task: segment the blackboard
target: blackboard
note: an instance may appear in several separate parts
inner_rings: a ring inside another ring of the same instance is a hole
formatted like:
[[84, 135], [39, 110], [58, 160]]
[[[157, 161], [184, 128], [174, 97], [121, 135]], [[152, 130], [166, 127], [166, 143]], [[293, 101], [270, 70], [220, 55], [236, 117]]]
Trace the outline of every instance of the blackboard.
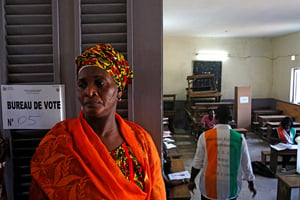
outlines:
[[[193, 61], [193, 75], [204, 74], [215, 74], [216, 85], [216, 89], [221, 92], [221, 84], [222, 62], [218, 61]], [[206, 80], [201, 81], [203, 82], [198, 81], [200, 82], [195, 81], [193, 87], [194, 88], [200, 88], [199, 86], [205, 90], [205, 87], [203, 87], [207, 84], [209, 85], [208, 81], [207, 83], [205, 82]]]

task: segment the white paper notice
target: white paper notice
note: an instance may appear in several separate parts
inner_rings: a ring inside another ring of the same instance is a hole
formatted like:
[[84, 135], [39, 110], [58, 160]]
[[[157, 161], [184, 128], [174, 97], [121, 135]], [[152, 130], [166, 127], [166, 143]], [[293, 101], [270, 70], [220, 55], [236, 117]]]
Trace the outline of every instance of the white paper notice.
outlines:
[[4, 129], [49, 129], [53, 127], [56, 123], [65, 119], [64, 85], [1, 85], [2, 112], [3, 126]]
[[240, 103], [248, 103], [249, 101], [249, 100], [248, 96], [241, 96], [240, 99]]

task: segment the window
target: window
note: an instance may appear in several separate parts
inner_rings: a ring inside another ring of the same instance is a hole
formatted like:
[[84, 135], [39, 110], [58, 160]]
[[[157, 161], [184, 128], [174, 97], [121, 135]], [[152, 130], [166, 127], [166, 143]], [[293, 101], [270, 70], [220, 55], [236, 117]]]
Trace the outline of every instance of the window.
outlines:
[[297, 68], [292, 68], [291, 75], [291, 90], [290, 90], [291, 92], [290, 96], [291, 102], [296, 104], [300, 104], [300, 69], [299, 67]]

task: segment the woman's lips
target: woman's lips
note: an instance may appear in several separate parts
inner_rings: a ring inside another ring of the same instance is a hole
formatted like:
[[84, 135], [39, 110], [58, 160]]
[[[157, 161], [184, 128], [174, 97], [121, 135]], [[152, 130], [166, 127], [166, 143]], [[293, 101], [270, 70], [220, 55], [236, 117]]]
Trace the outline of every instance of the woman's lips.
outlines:
[[98, 101], [88, 101], [83, 104], [86, 106], [96, 106], [102, 104]]

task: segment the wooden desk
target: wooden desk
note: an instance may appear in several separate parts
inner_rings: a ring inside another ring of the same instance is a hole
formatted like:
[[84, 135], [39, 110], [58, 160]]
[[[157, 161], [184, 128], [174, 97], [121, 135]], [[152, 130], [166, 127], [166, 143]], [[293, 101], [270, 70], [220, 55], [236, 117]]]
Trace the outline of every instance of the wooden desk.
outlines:
[[171, 170], [170, 168], [171, 173], [183, 171], [185, 171], [185, 167], [184, 164], [183, 159], [179, 158], [180, 159], [171, 159]]
[[253, 119], [254, 121], [258, 121], [258, 116], [261, 115], [281, 115], [282, 113], [282, 111], [281, 110], [265, 109], [260, 109], [256, 110], [253, 110], [252, 113], [254, 117]]
[[[280, 125], [281, 122], [270, 122], [270, 121], [266, 123], [267, 126], [271, 126], [272, 128], [275, 127], [281, 126]], [[300, 127], [300, 122], [293, 122], [293, 127]]]
[[208, 103], [200, 102], [196, 102], [194, 107], [193, 105], [192, 107], [193, 109], [204, 110], [212, 109], [216, 109], [221, 105], [226, 105], [230, 108], [233, 108], [234, 102], [206, 102]]
[[270, 146], [271, 151], [270, 160], [270, 169], [275, 175], [277, 172], [278, 156], [279, 155], [283, 156], [286, 155], [297, 155], [297, 149], [291, 149], [293, 150], [286, 149], [288, 150], [283, 150], [279, 151], [271, 147]]
[[169, 158], [180, 158], [181, 157], [181, 153], [179, 152], [177, 148], [170, 148], [172, 149], [168, 149], [164, 150], [166, 151], [166, 156]]
[[244, 134], [244, 135], [246, 139], [246, 135], [248, 131], [248, 130], [244, 128], [234, 128], [233, 130], [240, 133]]
[[291, 189], [294, 188], [300, 188], [300, 174], [294, 174], [290, 175], [279, 175], [277, 176], [278, 180], [277, 193], [277, 200], [281, 200], [286, 199], [290, 200], [291, 198]]
[[260, 122], [260, 126], [266, 126], [266, 123], [269, 121], [274, 122], [278, 122], [278, 121], [280, 122], [283, 118], [288, 117], [290, 116], [284, 115], [258, 115], [258, 121]]
[[[188, 187], [188, 184], [184, 184], [182, 185], [174, 186], [174, 187], [170, 189], [168, 200], [189, 200], [191, 197]], [[172, 159], [171, 162], [171, 171], [172, 173], [176, 172], [185, 171], [184, 163], [182, 159]]]

